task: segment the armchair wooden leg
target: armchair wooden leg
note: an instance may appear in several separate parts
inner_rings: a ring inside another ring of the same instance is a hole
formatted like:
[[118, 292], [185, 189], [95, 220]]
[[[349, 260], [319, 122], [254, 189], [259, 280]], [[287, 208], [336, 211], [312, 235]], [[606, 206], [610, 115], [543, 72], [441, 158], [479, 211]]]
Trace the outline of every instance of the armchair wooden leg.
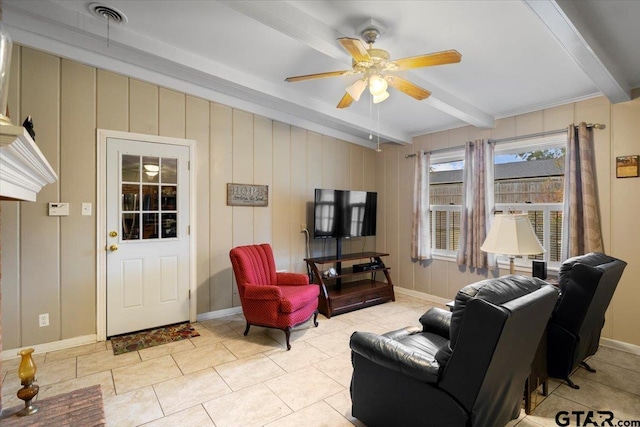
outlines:
[[249, 322], [246, 323], [246, 328], [244, 332], [244, 336], [246, 336], [248, 334], [250, 327], [251, 326]]
[[581, 366], [585, 368], [588, 372], [594, 373], [597, 371], [594, 369], [589, 365], [585, 362], [584, 361], [580, 363]]
[[290, 340], [291, 327], [288, 327], [282, 330], [285, 332], [286, 339], [287, 351], [288, 351], [291, 349]]
[[315, 327], [318, 327], [318, 324], [317, 319], [319, 311], [317, 309], [314, 313], [313, 323]]

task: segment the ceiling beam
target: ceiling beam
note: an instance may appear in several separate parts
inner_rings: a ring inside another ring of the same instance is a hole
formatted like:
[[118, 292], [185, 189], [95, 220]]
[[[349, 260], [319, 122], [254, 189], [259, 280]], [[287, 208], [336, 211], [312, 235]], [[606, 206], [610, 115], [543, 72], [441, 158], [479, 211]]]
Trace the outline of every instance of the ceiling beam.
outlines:
[[[220, 0], [223, 4], [259, 22], [285, 34], [323, 54], [342, 61], [350, 67], [352, 58], [335, 42], [337, 38], [348, 36], [353, 37], [356, 33], [345, 35], [321, 22], [287, 2], [267, 2], [256, 0]], [[492, 128], [495, 124], [494, 117], [489, 114], [428, 82], [424, 82], [422, 87], [429, 87], [432, 92], [428, 102], [432, 107], [476, 127], [485, 128]]]
[[[334, 104], [328, 104], [299, 95], [291, 88], [263, 80], [248, 72], [236, 69], [131, 31], [124, 26], [112, 30], [109, 46], [100, 32], [105, 29], [100, 21], [88, 15], [77, 14], [70, 16], [59, 9], [56, 3], [41, 1], [28, 10], [11, 3], [5, 4], [4, 17], [14, 42], [41, 50], [103, 69], [116, 72], [253, 113], [288, 123], [371, 148], [373, 143], [369, 140], [369, 118], [336, 109]], [[404, 144], [411, 143], [411, 135], [391, 124], [380, 128], [380, 136], [383, 140]]]
[[480, 128], [491, 128], [495, 127], [495, 117], [464, 101], [430, 83], [421, 84], [419, 79], [412, 77], [412, 81], [424, 87], [428, 87], [432, 91], [432, 95], [424, 101], [429, 105], [470, 125]]
[[629, 84], [623, 77], [615, 63], [610, 60], [606, 52], [600, 45], [582, 16], [577, 2], [566, 0], [550, 0], [546, 1], [534, 0], [523, 0], [526, 5], [533, 11], [558, 41], [562, 47], [566, 50], [600, 90], [612, 103], [617, 103], [631, 100]]
[[[286, 35], [332, 58], [345, 60], [349, 57], [344, 50], [337, 43], [335, 39], [346, 36], [326, 25], [285, 1], [270, 1], [218, 0], [223, 4], [234, 10]], [[351, 64], [350, 58], [346, 63]]]

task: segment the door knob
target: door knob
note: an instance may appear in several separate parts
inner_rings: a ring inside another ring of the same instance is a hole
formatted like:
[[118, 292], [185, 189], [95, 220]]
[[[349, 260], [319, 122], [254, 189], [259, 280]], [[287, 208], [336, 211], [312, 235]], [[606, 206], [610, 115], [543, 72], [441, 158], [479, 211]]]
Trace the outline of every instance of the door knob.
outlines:
[[109, 246], [109, 250], [112, 251], [117, 251], [118, 249], [118, 245], [114, 244], [113, 244]]
[[114, 238], [118, 236], [118, 233], [115, 231], [111, 231], [109, 234], [110, 237]]

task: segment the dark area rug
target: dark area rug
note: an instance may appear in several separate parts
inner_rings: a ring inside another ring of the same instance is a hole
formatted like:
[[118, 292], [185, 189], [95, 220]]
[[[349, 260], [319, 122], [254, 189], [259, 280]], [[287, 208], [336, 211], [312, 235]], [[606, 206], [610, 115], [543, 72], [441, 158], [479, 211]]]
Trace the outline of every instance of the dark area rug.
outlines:
[[190, 323], [182, 323], [184, 324], [172, 325], [138, 332], [130, 334], [113, 337], [110, 338], [112, 345], [114, 355], [122, 354], [176, 341], [199, 336], [199, 333], [194, 330]]
[[36, 427], [71, 426], [96, 427], [106, 425], [103, 405], [102, 392], [99, 384], [89, 387], [35, 401], [33, 405], [39, 408], [37, 413], [19, 418], [16, 413], [25, 407], [21, 405], [9, 409], [5, 409], [0, 417], [0, 424], [4, 427], [21, 427], [25, 426]]

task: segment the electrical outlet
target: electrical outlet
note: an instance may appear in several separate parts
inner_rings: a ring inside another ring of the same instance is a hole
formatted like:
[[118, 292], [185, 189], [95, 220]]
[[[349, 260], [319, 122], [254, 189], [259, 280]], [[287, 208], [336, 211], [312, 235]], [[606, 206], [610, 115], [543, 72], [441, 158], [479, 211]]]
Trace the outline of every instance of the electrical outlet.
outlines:
[[305, 223], [301, 223], [300, 228], [300, 233], [302, 233], [306, 231], [307, 230], [306, 226], [307, 227]]
[[40, 314], [39, 317], [39, 325], [40, 327], [44, 327], [49, 326], [49, 314], [47, 313], [43, 314]]

